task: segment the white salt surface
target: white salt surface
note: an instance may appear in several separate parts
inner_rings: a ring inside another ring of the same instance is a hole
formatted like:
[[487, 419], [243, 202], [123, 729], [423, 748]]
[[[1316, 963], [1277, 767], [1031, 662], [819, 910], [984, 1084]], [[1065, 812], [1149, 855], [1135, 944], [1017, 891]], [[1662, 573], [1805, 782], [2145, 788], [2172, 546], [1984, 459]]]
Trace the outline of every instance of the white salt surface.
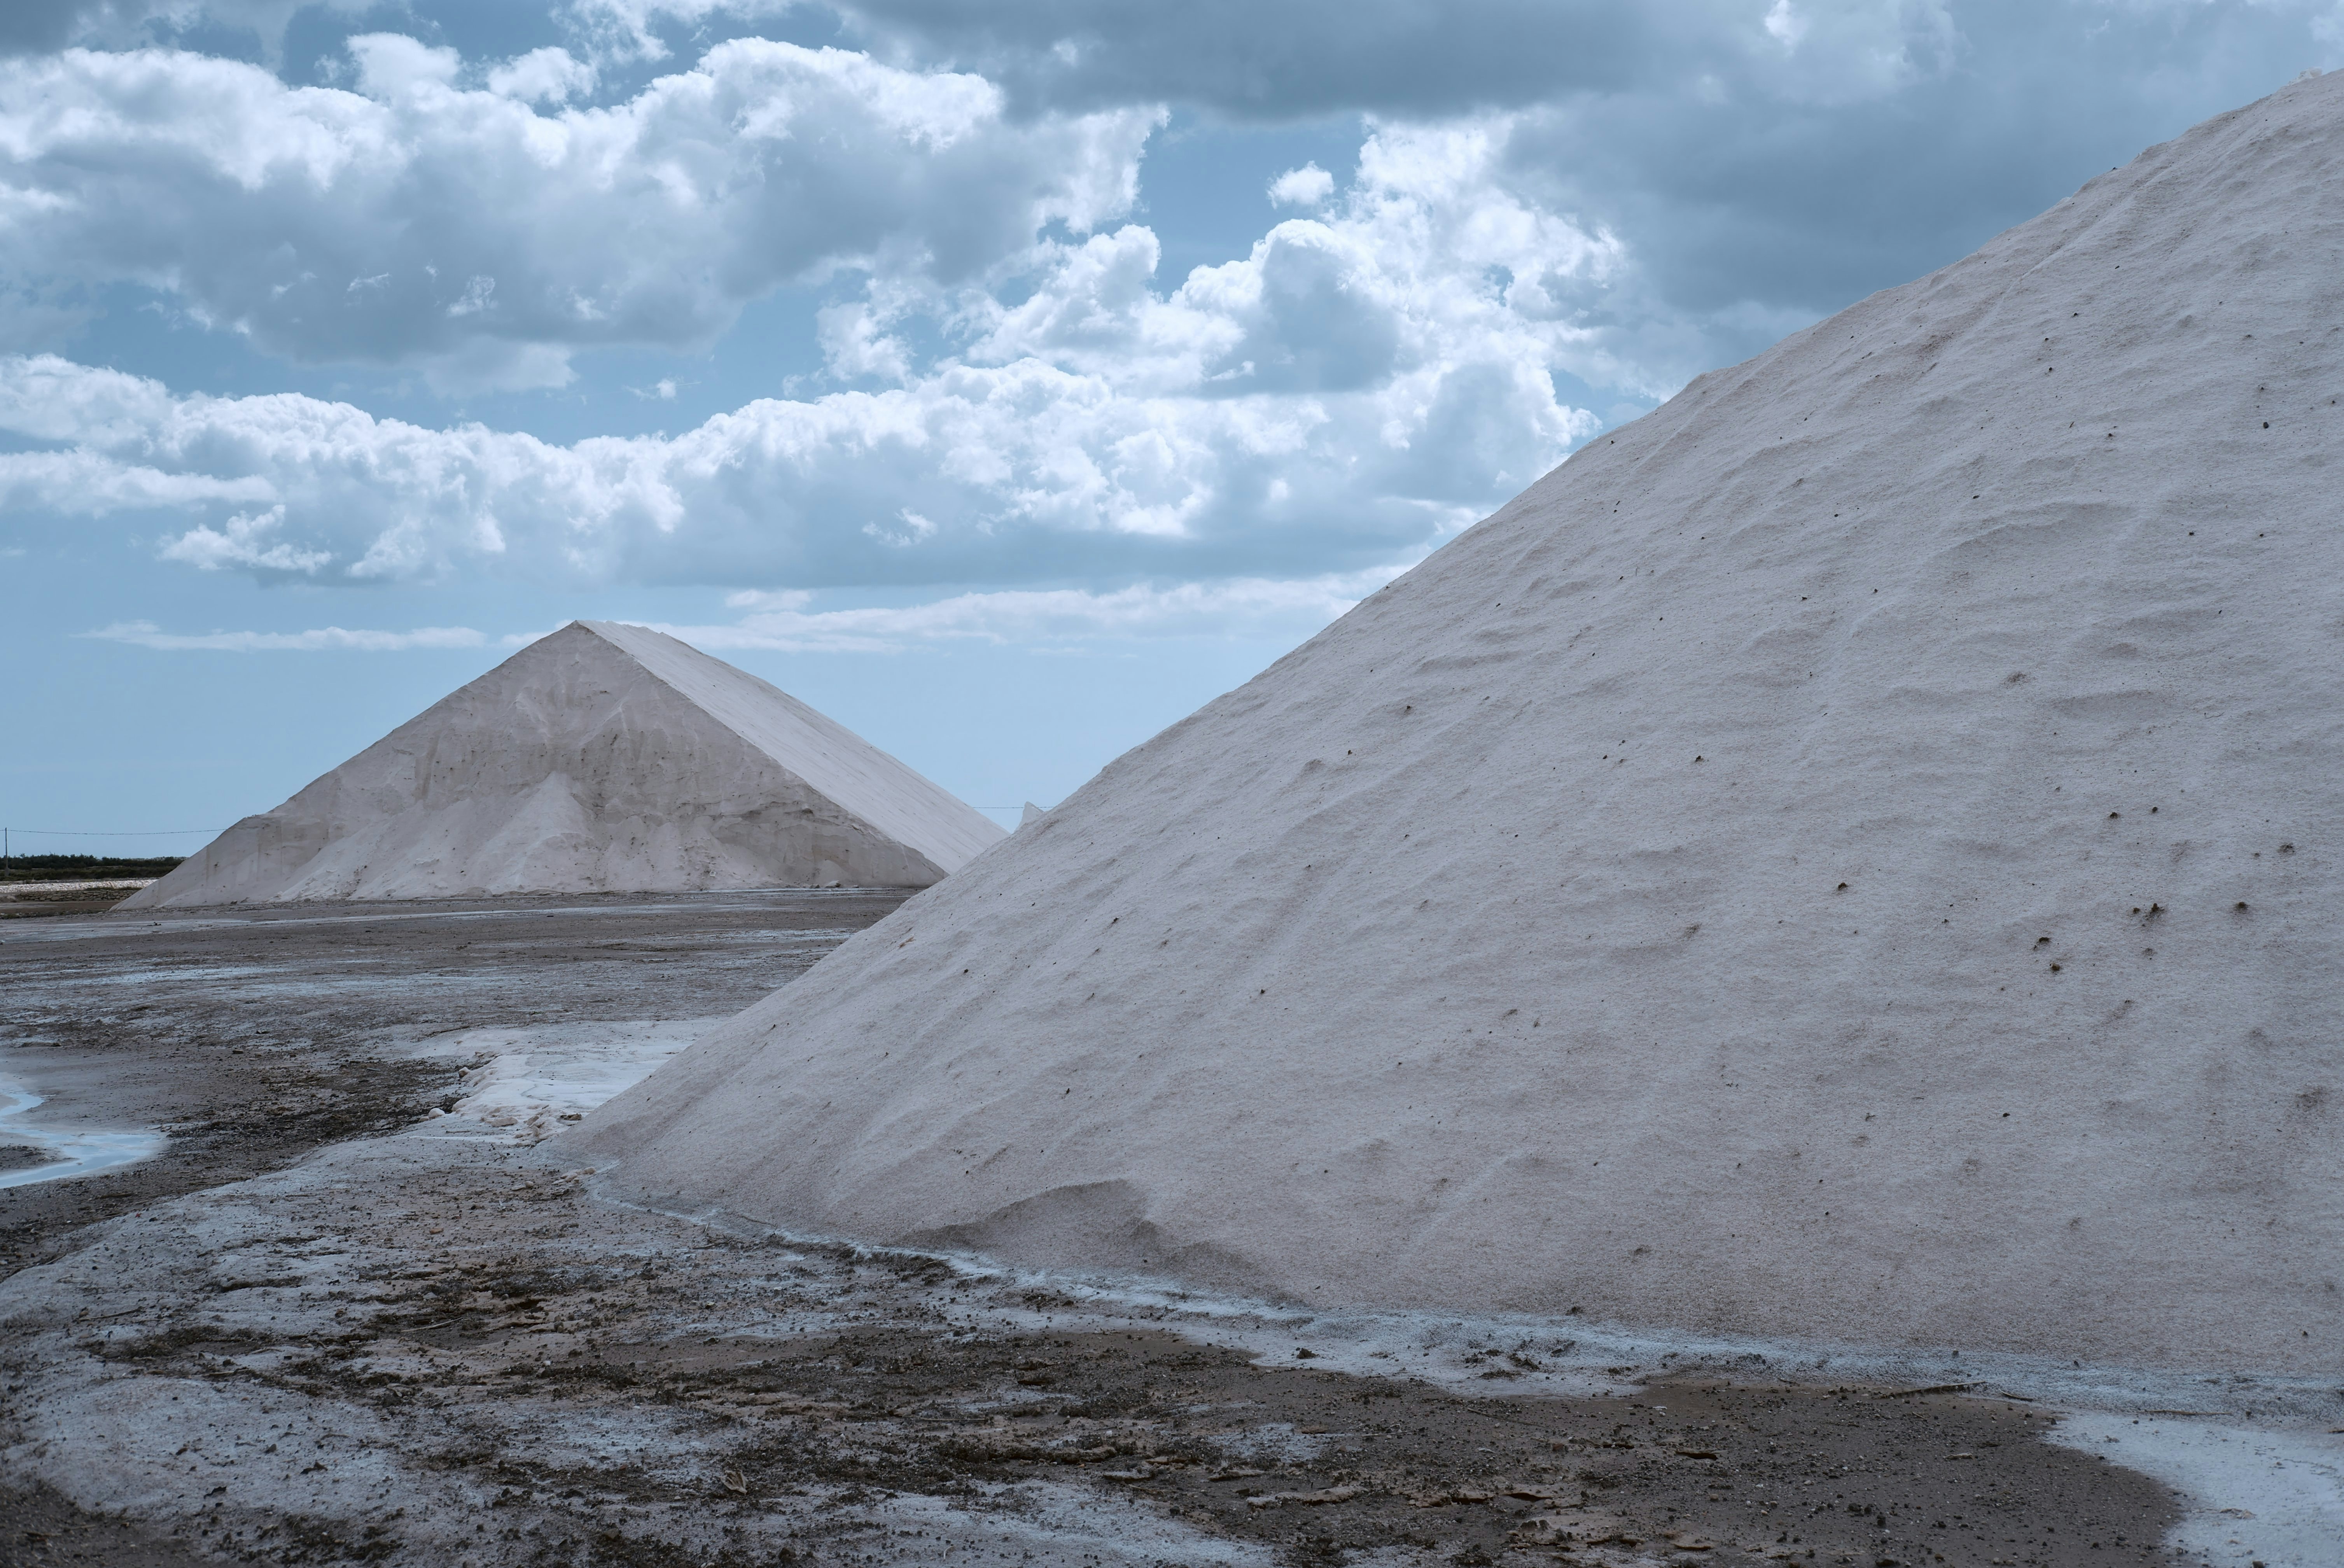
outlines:
[[121, 889], [136, 890], [150, 885], [157, 878], [30, 882], [0, 885], [0, 899], [15, 899], [65, 892]]
[[435, 1114], [415, 1130], [431, 1136], [488, 1137], [520, 1143], [538, 1142], [637, 1082], [718, 1023], [720, 1018], [625, 1021], [471, 1029], [433, 1037], [410, 1048], [414, 1056], [485, 1059], [461, 1072], [462, 1098], [447, 1111]]
[[154, 1128], [128, 1129], [43, 1127], [31, 1115], [46, 1098], [15, 1080], [0, 1076], [0, 1146], [35, 1147], [51, 1157], [47, 1163], [0, 1172], [0, 1189], [85, 1176], [127, 1166], [162, 1150], [168, 1139]]
[[614, 623], [579, 622], [532, 643], [268, 813], [245, 819], [120, 909], [319, 900], [447, 898], [510, 894], [835, 885], [925, 886], [1005, 836], [1003, 829], [895, 759], [776, 688], [655, 631]]
[[2344, 1559], [2344, 1435], [2261, 1431], [2236, 1426], [2079, 1411], [2065, 1418], [2049, 1437], [2160, 1480], [2183, 1493], [2190, 1512], [2167, 1537], [2166, 1545], [2226, 1568], [2259, 1563], [2266, 1568], [2332, 1568]]
[[566, 1151], [651, 1198], [710, 1203], [798, 1229], [975, 1249], [1037, 1263], [1140, 1269], [1306, 1302], [1587, 1317], [1685, 1332], [2319, 1378], [2344, 1371], [2344, 530], [2335, 526], [2344, 406], [2344, 76], [2328, 76], [2204, 124], [1937, 274], [1867, 299], [1602, 439], [1268, 672], [1114, 763], [1083, 790], [591, 1117]]

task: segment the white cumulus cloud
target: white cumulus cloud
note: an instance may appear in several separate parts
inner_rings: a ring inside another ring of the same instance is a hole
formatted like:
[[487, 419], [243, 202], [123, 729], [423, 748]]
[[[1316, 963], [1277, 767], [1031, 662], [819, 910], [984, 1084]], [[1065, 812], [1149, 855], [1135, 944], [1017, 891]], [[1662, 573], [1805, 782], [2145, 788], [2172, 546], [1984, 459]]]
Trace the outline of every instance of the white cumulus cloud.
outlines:
[[[973, 592], [909, 605], [815, 609], [805, 591], [744, 591], [727, 595], [726, 607], [740, 613], [731, 622], [650, 624], [704, 650], [816, 652], [894, 652], [917, 646], [970, 641], [997, 644], [1066, 644], [1172, 637], [1307, 637], [1392, 579], [1406, 562], [1366, 572], [1283, 580], [1236, 579], [1208, 583], [1139, 584], [1107, 592], [1076, 589]], [[404, 632], [322, 628], [287, 632], [244, 630], [175, 634], [146, 620], [116, 622], [78, 635], [164, 651], [242, 652], [401, 651], [525, 645], [547, 634], [541, 630], [490, 636], [469, 627], [424, 627]]]
[[890, 652], [922, 643], [967, 640], [1000, 644], [1184, 636], [1268, 635], [1300, 638], [1319, 629], [1398, 574], [1404, 562], [1370, 571], [1292, 579], [1249, 578], [1167, 585], [1139, 584], [1106, 592], [1075, 589], [969, 592], [915, 605], [813, 610], [803, 592], [746, 592], [728, 597], [728, 607], [744, 612], [734, 622], [658, 627], [702, 649], [809, 652]]
[[25, 520], [45, 511], [66, 517], [103, 515], [125, 511], [191, 509], [215, 502], [240, 503], [269, 501], [275, 492], [268, 481], [256, 476], [218, 476], [203, 472], [167, 471], [85, 448], [0, 454], [0, 509]]
[[1154, 107], [1013, 118], [995, 86], [973, 75], [902, 70], [848, 51], [737, 38], [609, 107], [544, 109], [589, 86], [591, 69], [559, 49], [541, 49], [489, 72], [485, 86], [467, 87], [457, 54], [387, 33], [350, 40], [351, 89], [289, 86], [259, 66], [180, 51], [83, 51], [0, 60], [0, 282], [36, 323], [60, 295], [95, 280], [126, 279], [169, 292], [199, 321], [244, 332], [263, 350], [298, 359], [415, 363], [452, 387], [560, 384], [577, 347], [606, 343], [700, 345], [729, 327], [743, 303], [780, 285], [854, 266], [955, 283], [1021, 252], [1047, 224], [1084, 232], [1129, 208]]
[[[894, 384], [803, 399], [762, 399], [674, 435], [594, 438], [565, 445], [472, 424], [434, 429], [304, 396], [179, 397], [155, 382], [45, 355], [0, 360], [0, 428], [51, 447], [0, 461], [62, 510], [154, 512], [160, 554], [195, 567], [320, 581], [431, 581], [486, 573], [542, 582], [837, 585], [1291, 577], [1369, 570], [1420, 552], [1525, 487], [1599, 425], [1556, 393], [1561, 371], [1619, 387], [1660, 377], [1621, 359], [1612, 330], [1587, 321], [1633, 270], [1620, 241], [1524, 197], [1507, 171], [1508, 120], [1374, 128], [1339, 203], [1276, 226], [1243, 258], [1166, 283], [1155, 235], [1137, 225], [1033, 249], [1032, 291], [1012, 306], [985, 289], [885, 280], [823, 318], [823, 337], [844, 372]], [[957, 339], [961, 352], [922, 360], [908, 338]], [[460, 298], [501, 301], [506, 289], [467, 285]]]
[[574, 59], [565, 48], [551, 46], [538, 48], [491, 69], [486, 82], [490, 92], [529, 103], [561, 103], [592, 92], [599, 74], [591, 63]]
[[490, 640], [479, 631], [461, 627], [424, 627], [403, 632], [329, 627], [290, 632], [270, 632], [245, 630], [189, 634], [166, 632], [151, 621], [119, 622], [79, 635], [95, 640], [115, 642], [162, 651], [271, 652], [362, 651], [394, 652], [419, 649], [462, 649], [484, 646]]
[[1314, 162], [1286, 172], [1271, 181], [1267, 189], [1273, 203], [1309, 207], [1321, 204], [1332, 195], [1335, 182], [1332, 175]]

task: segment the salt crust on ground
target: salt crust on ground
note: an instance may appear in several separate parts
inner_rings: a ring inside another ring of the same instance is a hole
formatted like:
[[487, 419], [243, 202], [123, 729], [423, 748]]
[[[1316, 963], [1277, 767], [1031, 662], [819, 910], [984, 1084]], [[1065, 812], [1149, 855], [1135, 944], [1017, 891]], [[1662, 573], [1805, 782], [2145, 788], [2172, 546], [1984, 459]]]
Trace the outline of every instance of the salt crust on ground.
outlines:
[[2344, 449], [2344, 76], [2328, 76], [2204, 124], [1937, 274], [1867, 299], [1599, 441], [1262, 675], [1116, 762], [1075, 796], [623, 1094], [559, 1142], [634, 1187], [812, 1230], [974, 1247], [1040, 1263], [1143, 1266], [1305, 1301], [1562, 1314], [1706, 1332], [2042, 1353], [2109, 1363], [2332, 1374], [2344, 1326], [2339, 901], [2344, 854], [2344, 549], [2333, 460]]
[[685, 1020], [585, 1021], [548, 1026], [477, 1028], [437, 1035], [409, 1048], [409, 1054], [473, 1060], [461, 1075], [462, 1096], [455, 1104], [433, 1114], [430, 1131], [445, 1136], [491, 1136], [527, 1145], [541, 1141], [639, 1080], [722, 1020], [698, 1017]]
[[2281, 1568], [2315, 1568], [2336, 1562], [2344, 1551], [2344, 1445], [2336, 1437], [2087, 1411], [2068, 1413], [2049, 1439], [2095, 1453], [2184, 1491], [2196, 1504], [2167, 1537], [2166, 1546], [2203, 1562]]
[[647, 628], [580, 621], [527, 647], [268, 813], [245, 819], [121, 909], [305, 900], [428, 898], [578, 891], [667, 892], [797, 885], [926, 886], [1005, 835], [968, 805], [819, 713], [756, 678]]

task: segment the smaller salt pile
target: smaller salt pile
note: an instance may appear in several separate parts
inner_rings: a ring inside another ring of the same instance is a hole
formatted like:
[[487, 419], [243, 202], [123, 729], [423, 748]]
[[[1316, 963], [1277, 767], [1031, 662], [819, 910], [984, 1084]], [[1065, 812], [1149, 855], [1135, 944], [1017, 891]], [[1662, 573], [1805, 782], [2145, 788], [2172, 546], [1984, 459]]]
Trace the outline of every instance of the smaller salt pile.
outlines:
[[769, 886], [928, 886], [1006, 835], [975, 810], [828, 718], [764, 682], [652, 630], [611, 622], [574, 622], [449, 696], [268, 813], [244, 819], [164, 878], [118, 906], [125, 909], [306, 900], [373, 900], [599, 891], [667, 892]]

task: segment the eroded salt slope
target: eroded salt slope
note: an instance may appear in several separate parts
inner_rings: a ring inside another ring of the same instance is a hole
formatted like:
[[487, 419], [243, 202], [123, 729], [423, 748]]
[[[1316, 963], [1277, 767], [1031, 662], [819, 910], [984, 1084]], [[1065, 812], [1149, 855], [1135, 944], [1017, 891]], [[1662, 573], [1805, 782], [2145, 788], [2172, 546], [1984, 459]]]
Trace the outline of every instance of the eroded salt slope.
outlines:
[[789, 885], [928, 885], [1005, 835], [997, 825], [898, 761], [768, 683], [648, 628], [581, 621], [531, 644], [268, 813], [246, 819], [121, 908], [296, 900], [393, 899], [591, 891], [666, 892]]
[[2344, 893], [2344, 546], [2332, 461], [2344, 451], [2344, 78], [2327, 76], [2196, 127], [1940, 273], [1867, 299], [1601, 440], [1264, 674], [1118, 760], [1075, 796], [591, 1117], [574, 1141], [631, 1185], [808, 1229], [973, 1245], [1036, 1262], [1140, 1266], [1306, 1300], [1563, 1314], [1702, 1330], [2308, 1372], [2334, 1369], [2344, 1317], [2339, 907]]

